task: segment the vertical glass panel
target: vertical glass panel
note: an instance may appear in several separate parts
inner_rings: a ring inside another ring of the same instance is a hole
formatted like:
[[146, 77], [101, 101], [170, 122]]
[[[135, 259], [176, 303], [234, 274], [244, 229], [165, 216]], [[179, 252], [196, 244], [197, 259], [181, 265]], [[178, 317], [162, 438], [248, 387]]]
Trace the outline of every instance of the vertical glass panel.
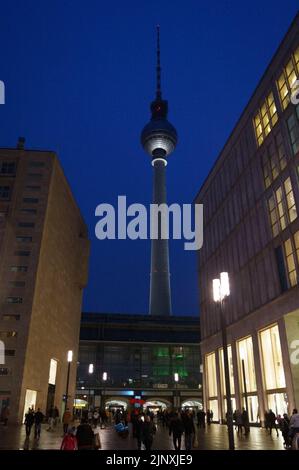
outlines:
[[273, 327], [267, 329], [260, 332], [260, 338], [262, 354], [263, 366], [264, 377], [265, 385], [266, 390], [268, 390], [285, 387], [285, 377], [283, 365], [281, 347], [279, 334], [278, 325], [274, 325]]
[[250, 336], [246, 338], [237, 342], [238, 348], [239, 367], [240, 381], [243, 394], [244, 392], [244, 374], [245, 376], [245, 380], [247, 392], [252, 392], [256, 391], [256, 380], [254, 360], [253, 349], [252, 337]]
[[[232, 353], [232, 349], [230, 345], [229, 345], [227, 349], [228, 349], [228, 356], [229, 370], [230, 384], [231, 394], [235, 394], [234, 381], [234, 373], [233, 368]], [[226, 395], [225, 371], [224, 366], [224, 359], [223, 348], [222, 348], [220, 349], [219, 350], [220, 368], [221, 376], [221, 385], [222, 395]]]
[[216, 365], [216, 356], [215, 352], [210, 354], [206, 355], [206, 378], [208, 397], [216, 397], [217, 395], [217, 386]]

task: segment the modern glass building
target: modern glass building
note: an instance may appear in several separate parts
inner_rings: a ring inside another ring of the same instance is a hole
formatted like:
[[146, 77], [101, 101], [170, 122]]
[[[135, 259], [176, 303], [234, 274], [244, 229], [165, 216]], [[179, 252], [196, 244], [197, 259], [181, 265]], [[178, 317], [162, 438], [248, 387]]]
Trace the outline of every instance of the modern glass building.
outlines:
[[199, 319], [192, 317], [164, 317], [144, 315], [98, 314], [86, 313], [82, 315], [77, 380], [77, 398], [93, 406], [103, 406], [103, 402], [108, 403], [125, 401], [126, 405], [130, 403], [130, 398], [140, 397], [146, 402], [161, 402], [161, 406], [179, 406], [189, 401], [197, 402], [196, 407], [201, 404], [201, 387], [199, 335]]
[[251, 423], [263, 422], [265, 411], [271, 409], [276, 413], [292, 412], [293, 407], [299, 407], [299, 136], [299, 106], [296, 101], [296, 81], [299, 77], [299, 17], [297, 16], [279, 47], [198, 194], [195, 201], [204, 204], [204, 243], [199, 255], [199, 282], [201, 305], [201, 346], [204, 368], [204, 390], [205, 406], [214, 411], [214, 419], [223, 421], [226, 411], [226, 393], [224, 377], [223, 356], [219, 310], [212, 296], [212, 280], [219, 277], [221, 271], [229, 272], [231, 292], [225, 303], [224, 308], [229, 347], [228, 351], [233, 409], [247, 407]]

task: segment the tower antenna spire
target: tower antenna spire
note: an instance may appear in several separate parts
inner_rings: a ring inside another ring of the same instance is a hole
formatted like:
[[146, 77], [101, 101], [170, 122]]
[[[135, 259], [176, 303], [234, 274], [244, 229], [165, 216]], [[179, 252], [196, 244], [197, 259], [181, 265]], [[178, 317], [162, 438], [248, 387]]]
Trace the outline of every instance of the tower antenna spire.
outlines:
[[160, 55], [160, 26], [158, 23], [157, 28], [157, 61], [156, 72], [157, 76], [156, 89], [156, 98], [157, 100], [161, 100], [162, 96], [161, 87], [161, 74]]

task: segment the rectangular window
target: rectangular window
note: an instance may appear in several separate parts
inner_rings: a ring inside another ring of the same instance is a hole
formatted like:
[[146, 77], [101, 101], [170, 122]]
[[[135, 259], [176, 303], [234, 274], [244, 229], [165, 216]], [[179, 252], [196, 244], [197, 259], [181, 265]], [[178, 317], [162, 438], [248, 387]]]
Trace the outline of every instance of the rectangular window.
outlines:
[[292, 88], [295, 82], [299, 75], [298, 73], [299, 69], [298, 62], [299, 46], [291, 56], [287, 64], [284, 68], [282, 72], [277, 81], [277, 87], [282, 107], [283, 110], [285, 110], [290, 102], [292, 92]]
[[290, 177], [288, 177], [284, 182], [285, 195], [286, 197], [288, 211], [289, 217], [290, 222], [294, 221], [297, 217], [297, 211], [293, 192], [292, 185]]
[[11, 357], [15, 356], [15, 350], [13, 349], [5, 349], [5, 355], [7, 356], [11, 356]]
[[10, 266], [10, 271], [13, 272], [27, 272], [28, 270], [28, 266]]
[[2, 339], [15, 337], [17, 336], [17, 332], [15, 331], [0, 331], [0, 338]]
[[298, 264], [299, 266], [299, 231], [297, 231], [294, 235], [294, 242], [296, 253]]
[[258, 146], [262, 144], [264, 140], [271, 131], [278, 119], [277, 111], [274, 99], [274, 94], [271, 92], [262, 104], [254, 118], [254, 126], [256, 138]]
[[28, 251], [18, 250], [14, 252], [14, 255], [17, 256], [30, 256], [30, 251]]
[[9, 375], [9, 369], [6, 367], [0, 367], [0, 376], [5, 376]]
[[39, 199], [37, 198], [23, 198], [23, 202], [28, 203], [38, 203], [39, 201]]
[[275, 325], [260, 332], [260, 341], [262, 353], [263, 371], [265, 386], [265, 390], [271, 390], [280, 388], [284, 388], [286, 386], [285, 379], [282, 356], [278, 325]]
[[27, 243], [32, 242], [32, 237], [22, 236], [17, 236], [16, 239], [19, 242]]
[[217, 385], [216, 364], [216, 357], [215, 352], [210, 354], [206, 355], [206, 374], [207, 388], [208, 396], [209, 398], [216, 397], [217, 397]]
[[9, 285], [13, 287], [24, 287], [25, 285], [25, 281], [9, 281]]
[[282, 187], [279, 187], [275, 192], [277, 207], [278, 211], [278, 215], [280, 223], [281, 230], [284, 230], [286, 226], [286, 219], [285, 208], [283, 202], [283, 194]]
[[278, 246], [275, 250], [276, 262], [277, 264], [279, 279], [282, 293], [288, 289], [288, 285], [286, 272], [285, 268], [284, 255], [282, 246]]
[[10, 176], [15, 176], [16, 170], [16, 162], [5, 162], [5, 161], [0, 163], [0, 172], [1, 176], [7, 175]]
[[21, 211], [22, 213], [35, 214], [37, 213], [37, 210], [36, 209], [26, 208], [22, 208]]
[[23, 302], [23, 298], [21, 297], [17, 297], [11, 296], [6, 298], [6, 302], [9, 303], [19, 304]]
[[[224, 358], [224, 354], [223, 349], [222, 347], [219, 351], [220, 368], [221, 376], [221, 386], [223, 394], [223, 396], [226, 396], [226, 386], [225, 377]], [[235, 394], [234, 383], [233, 363], [232, 360], [232, 350], [230, 344], [227, 349], [228, 353], [229, 372], [230, 382], [230, 388], [231, 394]]]
[[296, 155], [299, 150], [299, 105], [297, 105], [296, 108], [296, 113], [291, 114], [287, 121], [287, 125], [289, 134], [290, 141], [292, 148], [293, 154]]
[[0, 199], [3, 200], [9, 200], [10, 198], [11, 190], [10, 186], [0, 186]]
[[241, 383], [242, 392], [243, 394], [245, 389], [244, 384], [244, 378], [245, 380], [247, 393], [254, 392], [256, 391], [256, 382], [255, 369], [253, 349], [252, 337], [250, 336], [237, 342], [238, 348], [238, 352]]
[[35, 185], [26, 185], [25, 188], [26, 190], [39, 191], [41, 188], [41, 186]]
[[272, 233], [274, 237], [278, 235], [279, 231], [279, 225], [278, 218], [274, 196], [271, 196], [268, 200], [268, 211], [269, 209], [270, 218]]
[[262, 163], [264, 180], [265, 188], [268, 188], [271, 184], [277, 177], [281, 171], [283, 171], [287, 163], [281, 134], [282, 133], [278, 132], [273, 140], [265, 150], [262, 156]]
[[42, 174], [40, 173], [28, 173], [28, 175], [27, 175], [29, 178], [40, 179], [42, 178]]
[[289, 283], [291, 287], [295, 286], [297, 283], [297, 276], [295, 260], [295, 254], [293, 248], [292, 241], [293, 240], [289, 239], [284, 243], [285, 255], [286, 263], [288, 275]]
[[26, 228], [33, 228], [35, 225], [35, 223], [31, 222], [19, 222], [18, 225], [19, 227]]
[[16, 314], [4, 314], [2, 318], [2, 319], [7, 321], [11, 320], [15, 320], [19, 321], [20, 319], [20, 315]]
[[45, 162], [37, 161], [32, 161], [29, 163], [29, 167], [32, 168], [40, 168], [45, 166]]

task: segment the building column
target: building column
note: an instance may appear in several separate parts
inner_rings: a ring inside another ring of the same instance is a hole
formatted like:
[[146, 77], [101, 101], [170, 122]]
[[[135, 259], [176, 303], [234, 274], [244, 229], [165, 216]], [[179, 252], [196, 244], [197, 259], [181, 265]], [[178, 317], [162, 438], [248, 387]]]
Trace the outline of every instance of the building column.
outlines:
[[223, 397], [221, 387], [221, 372], [219, 358], [219, 347], [215, 349], [216, 370], [217, 386], [218, 406], [219, 422], [222, 423], [225, 416], [224, 417], [225, 413], [223, 406]]

